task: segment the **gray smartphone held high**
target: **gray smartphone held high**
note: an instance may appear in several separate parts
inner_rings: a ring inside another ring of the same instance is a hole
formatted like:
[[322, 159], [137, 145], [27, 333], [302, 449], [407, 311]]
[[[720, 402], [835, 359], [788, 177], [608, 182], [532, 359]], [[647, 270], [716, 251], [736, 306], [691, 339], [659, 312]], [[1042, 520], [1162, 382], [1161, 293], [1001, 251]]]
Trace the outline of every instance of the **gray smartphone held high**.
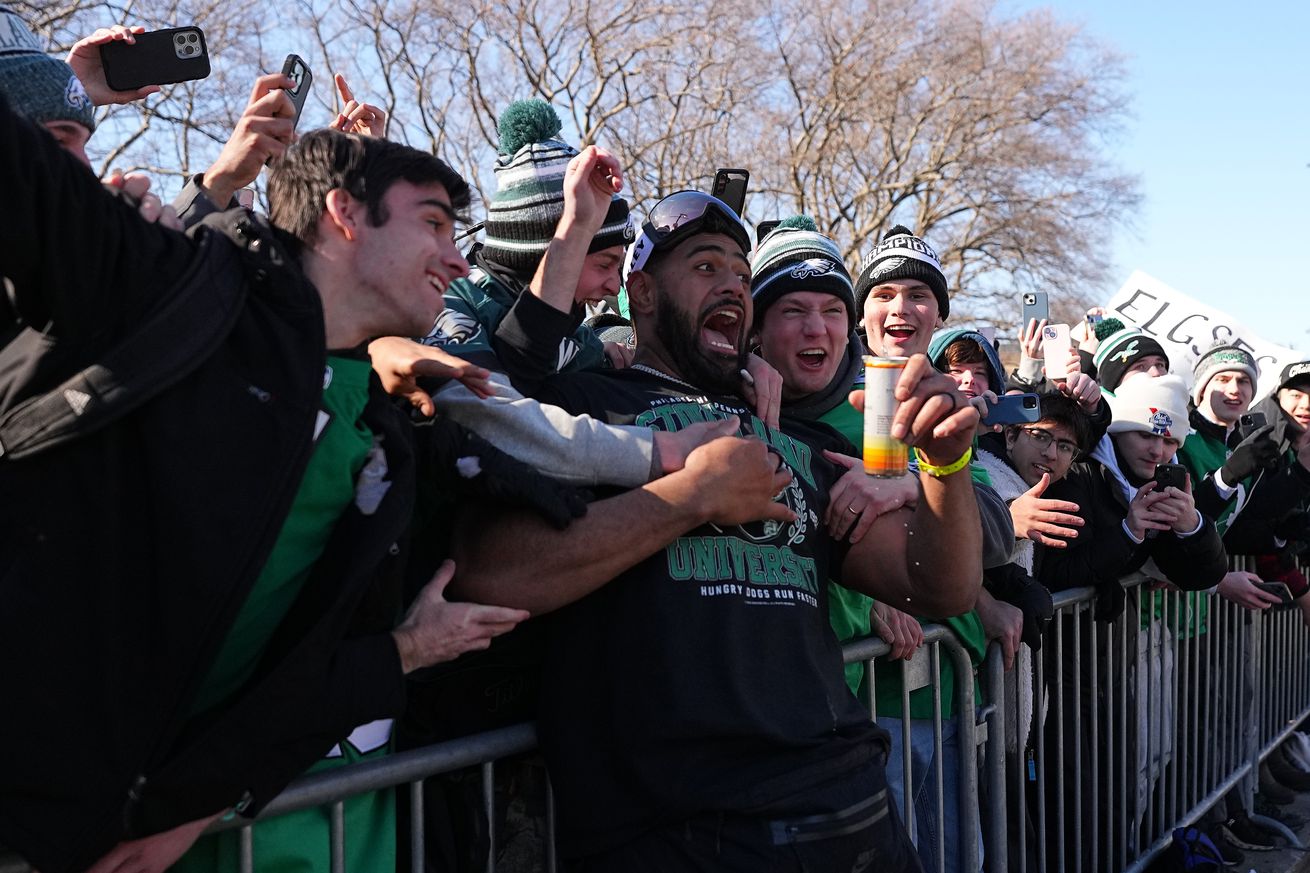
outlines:
[[717, 169], [711, 194], [731, 207], [740, 218], [743, 214], [744, 205], [749, 177], [749, 172], [744, 169]]
[[308, 96], [313, 79], [312, 73], [305, 61], [296, 54], [287, 54], [281, 73], [295, 82], [295, 87], [287, 92], [295, 108], [293, 127], [297, 124]]
[[1047, 292], [1035, 291], [1033, 292], [1024, 292], [1021, 296], [1021, 332], [1026, 330], [1032, 320], [1040, 321], [1045, 320], [1049, 321], [1049, 306]]
[[118, 40], [99, 47], [107, 85], [115, 91], [132, 91], [150, 85], [162, 85], [206, 78], [210, 73], [210, 64], [204, 34], [200, 27], [188, 26], [137, 34], [133, 45]]
[[988, 408], [984, 423], [989, 426], [1034, 423], [1040, 420], [1041, 414], [1040, 396], [1034, 392], [1024, 394], [1011, 394], [1000, 397], [994, 402], [988, 399]]

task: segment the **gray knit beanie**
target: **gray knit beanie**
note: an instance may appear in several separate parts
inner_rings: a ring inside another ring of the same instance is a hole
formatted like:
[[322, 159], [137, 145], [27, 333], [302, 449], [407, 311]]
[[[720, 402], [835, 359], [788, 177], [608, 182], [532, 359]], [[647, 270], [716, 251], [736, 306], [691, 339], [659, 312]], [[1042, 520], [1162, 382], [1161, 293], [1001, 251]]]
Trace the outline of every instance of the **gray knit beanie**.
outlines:
[[[562, 125], [553, 108], [540, 99], [512, 103], [499, 118], [500, 153], [495, 170], [497, 190], [489, 202], [482, 253], [484, 257], [526, 278], [533, 274], [553, 237], [564, 208], [563, 182], [568, 163], [579, 151], [558, 138]], [[636, 235], [630, 223], [628, 203], [615, 193], [601, 229], [593, 238], [589, 253], [628, 244]]]
[[73, 121], [93, 132], [95, 128], [94, 107], [83, 86], [67, 63], [46, 54], [37, 38], [14, 11], [0, 3], [0, 92], [4, 94], [15, 112], [37, 123], [52, 121]]
[[1254, 388], [1259, 379], [1259, 367], [1253, 354], [1245, 348], [1226, 341], [1218, 341], [1205, 351], [1195, 364], [1193, 371], [1194, 379], [1191, 398], [1195, 405], [1200, 406], [1209, 382], [1213, 376], [1221, 372], [1230, 371], [1242, 372], [1248, 375]]

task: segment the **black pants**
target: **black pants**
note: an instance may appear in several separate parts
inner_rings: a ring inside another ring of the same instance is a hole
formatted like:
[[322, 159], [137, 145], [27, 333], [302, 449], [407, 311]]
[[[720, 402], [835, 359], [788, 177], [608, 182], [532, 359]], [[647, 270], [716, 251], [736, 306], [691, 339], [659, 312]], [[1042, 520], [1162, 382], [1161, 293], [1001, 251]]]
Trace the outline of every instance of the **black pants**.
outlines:
[[865, 873], [923, 873], [916, 854], [888, 796], [884, 766], [875, 761], [835, 782], [816, 788], [788, 803], [789, 813], [750, 815], [735, 813], [701, 814], [673, 825], [660, 827], [617, 849], [564, 865], [570, 873], [727, 873]]

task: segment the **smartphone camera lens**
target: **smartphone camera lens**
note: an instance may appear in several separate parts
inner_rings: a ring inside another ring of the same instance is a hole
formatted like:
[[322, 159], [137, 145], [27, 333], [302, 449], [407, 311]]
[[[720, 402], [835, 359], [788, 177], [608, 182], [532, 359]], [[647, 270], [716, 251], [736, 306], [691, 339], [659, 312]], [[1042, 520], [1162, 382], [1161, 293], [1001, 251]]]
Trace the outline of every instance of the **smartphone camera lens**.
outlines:
[[1035, 295], [1031, 294], [1026, 294], [1023, 299], [1024, 305], [1035, 305], [1036, 300]]
[[1037, 407], [1038, 398], [1034, 397], [1024, 397], [1023, 402], [1024, 409], [1032, 409]]

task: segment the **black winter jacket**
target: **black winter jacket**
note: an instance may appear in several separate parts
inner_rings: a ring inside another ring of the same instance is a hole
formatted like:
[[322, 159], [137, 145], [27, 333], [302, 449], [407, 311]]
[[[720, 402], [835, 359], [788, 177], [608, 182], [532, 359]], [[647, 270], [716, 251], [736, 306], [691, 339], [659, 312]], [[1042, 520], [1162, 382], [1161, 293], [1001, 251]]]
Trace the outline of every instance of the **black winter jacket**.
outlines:
[[328, 547], [241, 694], [200, 721], [187, 719], [189, 702], [278, 534], [308, 460], [323, 381], [325, 344], [320, 298], [269, 228], [248, 213], [228, 213], [190, 237], [141, 222], [130, 204], [111, 195], [43, 131], [13, 115], [0, 96], [0, 172], [8, 179], [0, 268], [13, 287], [0, 309], [0, 414], [52, 387], [109, 350], [161, 301], [177, 293], [189, 271], [236, 311], [224, 344], [173, 386], [106, 428], [28, 459], [0, 458], [0, 841], [48, 873], [85, 868], [119, 841], [164, 830], [239, 803], [252, 814], [358, 724], [401, 713], [405, 686], [390, 628], [399, 606], [398, 540], [406, 529], [413, 498], [413, 458], [408, 425], [375, 387], [364, 417], [385, 442], [392, 486], [371, 516], [351, 505], [337, 524]]
[[1167, 531], [1136, 544], [1123, 527], [1129, 505], [1115, 475], [1096, 459], [1075, 463], [1065, 478], [1049, 487], [1044, 497], [1077, 502], [1084, 525], [1064, 550], [1038, 545], [1035, 576], [1052, 591], [1088, 586], [1098, 589], [1097, 617], [1108, 620], [1120, 614], [1124, 597], [1120, 578], [1140, 569], [1150, 558], [1176, 586], [1189, 590], [1203, 590], [1217, 585], [1227, 571], [1227, 555], [1212, 520], [1202, 515], [1202, 528], [1186, 538]]

